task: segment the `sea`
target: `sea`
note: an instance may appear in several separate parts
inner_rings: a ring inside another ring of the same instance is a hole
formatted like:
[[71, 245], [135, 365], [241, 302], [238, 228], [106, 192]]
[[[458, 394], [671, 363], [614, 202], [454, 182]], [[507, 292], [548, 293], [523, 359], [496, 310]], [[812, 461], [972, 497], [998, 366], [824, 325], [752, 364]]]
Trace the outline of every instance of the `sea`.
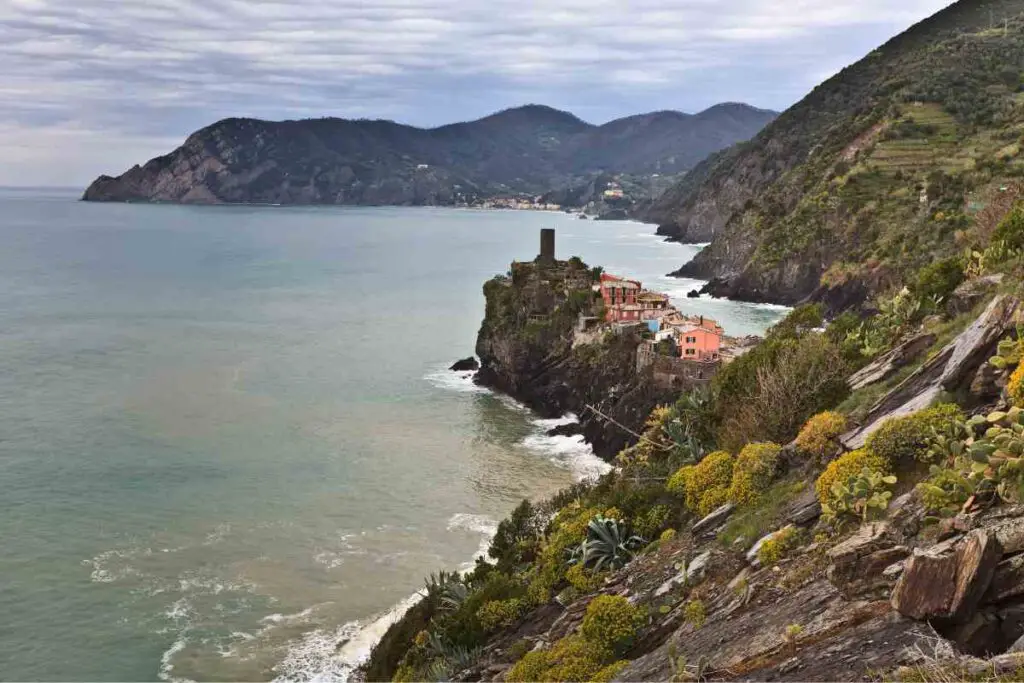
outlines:
[[539, 228], [555, 227], [559, 257], [577, 256], [671, 294], [682, 309], [715, 317], [730, 334], [758, 334], [784, 314], [785, 308], [685, 297], [699, 282], [665, 277], [701, 248], [665, 243], [648, 224], [583, 220], [561, 213], [441, 209], [99, 204], [79, 202], [77, 189], [0, 189], [0, 680], [344, 680], [386, 629], [415, 599], [431, 571], [464, 569], [484, 550], [500, 519], [524, 498], [537, 499], [608, 469], [578, 437], [547, 436], [548, 429], [569, 419], [542, 421], [516, 402], [473, 385], [469, 375], [446, 370], [454, 360], [471, 355], [483, 311], [484, 281], [537, 254]]

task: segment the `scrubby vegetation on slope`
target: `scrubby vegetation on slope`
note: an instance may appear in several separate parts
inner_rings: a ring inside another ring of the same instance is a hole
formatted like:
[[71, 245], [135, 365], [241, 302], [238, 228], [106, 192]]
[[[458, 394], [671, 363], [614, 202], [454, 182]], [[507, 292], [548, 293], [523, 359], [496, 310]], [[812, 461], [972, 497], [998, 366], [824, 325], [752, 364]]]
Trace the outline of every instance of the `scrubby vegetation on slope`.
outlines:
[[660, 199], [651, 216], [663, 224], [662, 232], [695, 241], [712, 241], [711, 246], [683, 270], [687, 274], [721, 278], [712, 291], [791, 303], [812, 295], [840, 309], [872, 292], [914, 282], [917, 271], [937, 259], [986, 248], [993, 226], [990, 205], [1000, 214], [1010, 195], [1017, 196], [1024, 166], [1020, 151], [1024, 126], [1024, 20], [1021, 0], [963, 0], [909, 30], [819, 86], [751, 141], [706, 163]]

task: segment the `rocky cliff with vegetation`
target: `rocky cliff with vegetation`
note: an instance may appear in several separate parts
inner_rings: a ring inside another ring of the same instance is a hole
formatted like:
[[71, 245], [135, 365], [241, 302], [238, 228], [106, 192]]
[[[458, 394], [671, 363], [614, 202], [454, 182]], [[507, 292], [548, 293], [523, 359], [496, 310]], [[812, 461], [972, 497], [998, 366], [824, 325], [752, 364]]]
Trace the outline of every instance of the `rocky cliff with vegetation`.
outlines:
[[[500, 525], [487, 555], [469, 574], [431, 574], [420, 602], [386, 633], [359, 675], [370, 680], [619, 681], [790, 680], [1019, 680], [1024, 670], [1024, 344], [1023, 256], [1019, 251], [988, 275], [965, 273], [936, 306], [905, 289], [862, 318], [848, 313], [824, 326], [819, 304], [800, 307], [769, 331], [763, 343], [726, 366], [707, 391], [671, 397], [648, 413], [641, 437], [624, 439], [614, 471], [595, 482], [580, 483], [541, 503], [524, 502]], [[571, 321], [595, 304], [585, 295], [594, 272], [575, 260], [555, 270], [524, 263], [487, 284], [487, 316], [480, 333], [481, 379], [551, 414], [580, 405], [585, 382], [572, 378], [574, 357], [616, 359], [618, 339], [581, 338], [572, 350]], [[999, 229], [1024, 238], [1024, 206], [1002, 218]], [[623, 374], [597, 393], [622, 397], [631, 380]]]
[[[371, 680], [617, 681], [785, 680], [1011, 681], [1024, 679], [1024, 202], [1017, 182], [1018, 107], [1023, 1], [957, 3], [829, 82], [749, 145], [723, 153], [693, 174], [674, 226], [681, 238], [714, 238], [696, 270], [725, 276], [714, 287], [785, 300], [820, 299], [797, 307], [754, 348], [722, 368], [707, 391], [668, 398], [648, 414], [642, 433], [619, 444], [613, 472], [542, 502], [523, 501], [499, 527], [486, 559], [465, 575], [441, 573], [428, 578], [424, 599], [385, 635], [361, 673]], [[600, 349], [600, 339], [563, 340], [583, 296], [560, 281], [555, 301], [542, 294], [515, 270], [488, 285], [488, 313], [478, 349], [492, 384], [538, 406], [578, 406], [586, 386], [550, 369]], [[576, 263], [580, 292], [585, 288], [585, 266]]]
[[447, 205], [521, 193], [538, 195], [557, 188], [585, 185], [587, 177], [602, 173], [675, 174], [688, 170], [710, 153], [751, 137], [776, 114], [740, 104], [722, 104], [695, 115], [672, 112], [658, 112], [619, 119], [600, 126], [589, 124], [566, 112], [535, 105], [506, 110], [476, 121], [424, 129], [378, 120], [325, 119], [275, 122], [240, 118], [225, 119], [191, 134], [181, 147], [115, 177], [101, 176], [85, 191], [84, 200], [228, 203], [408, 205]]
[[962, 0], [915, 26], [820, 85], [751, 140], [709, 157], [647, 209], [646, 219], [659, 223], [661, 233], [683, 241], [711, 244], [679, 274], [713, 281], [709, 289], [714, 294], [793, 304], [809, 298], [843, 309], [897, 284], [910, 284], [918, 269], [936, 259], [985, 249], [996, 221], [1019, 192], [1018, 180], [1024, 173], [1021, 143], [1024, 130], [1024, 0]]
[[640, 432], [649, 413], [658, 404], [673, 400], [673, 393], [656, 387], [647, 375], [636, 372], [635, 353], [640, 339], [635, 331], [611, 334], [587, 344], [574, 344], [578, 316], [598, 314], [600, 300], [591, 289], [598, 271], [592, 271], [578, 259], [546, 265], [537, 262], [514, 263], [507, 276], [495, 277], [484, 286], [486, 307], [475, 350], [482, 364], [476, 378], [479, 383], [511, 395], [543, 415], [554, 418], [570, 412], [578, 415], [579, 429], [600, 457], [610, 459], [635, 438], [629, 432]]

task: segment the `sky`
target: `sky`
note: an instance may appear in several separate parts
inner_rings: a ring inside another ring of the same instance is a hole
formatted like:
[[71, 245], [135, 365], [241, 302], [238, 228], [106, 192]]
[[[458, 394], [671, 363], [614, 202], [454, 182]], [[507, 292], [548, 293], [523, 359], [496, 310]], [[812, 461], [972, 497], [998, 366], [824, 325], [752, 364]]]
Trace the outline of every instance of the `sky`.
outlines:
[[822, 81], [914, 23], [951, 4], [949, 0], [663, 0], [457, 0], [0, 0], [0, 185], [84, 186], [101, 173], [114, 175], [178, 146], [190, 132], [227, 116], [248, 116], [272, 119], [317, 117], [386, 118], [424, 127], [472, 119], [512, 106], [535, 102], [565, 109], [594, 124], [641, 112], [668, 109], [695, 112], [726, 100], [783, 111]]

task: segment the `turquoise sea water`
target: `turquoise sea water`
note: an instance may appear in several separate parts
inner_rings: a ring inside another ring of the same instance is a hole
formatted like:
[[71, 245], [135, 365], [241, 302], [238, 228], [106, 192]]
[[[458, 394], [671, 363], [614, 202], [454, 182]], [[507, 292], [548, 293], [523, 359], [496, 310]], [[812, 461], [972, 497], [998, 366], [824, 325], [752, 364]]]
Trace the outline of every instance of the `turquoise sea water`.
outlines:
[[[683, 296], [695, 284], [661, 277], [691, 257], [696, 248], [662, 243], [642, 224], [582, 222], [560, 214], [413, 209], [202, 207], [83, 204], [69, 192], [8, 190], [0, 192], [0, 644], [0, 678], [74, 680], [342, 678], [387, 622], [373, 619], [412, 594], [432, 570], [462, 566], [478, 551], [499, 518], [524, 497], [542, 497], [601, 466], [577, 440], [543, 436], [551, 424], [443, 369], [455, 359], [470, 355], [483, 309], [482, 283], [513, 260], [534, 257], [539, 227], [558, 228], [558, 250]], [[733, 334], [761, 331], [782, 309], [723, 302], [682, 300], [680, 305], [718, 317]]]

